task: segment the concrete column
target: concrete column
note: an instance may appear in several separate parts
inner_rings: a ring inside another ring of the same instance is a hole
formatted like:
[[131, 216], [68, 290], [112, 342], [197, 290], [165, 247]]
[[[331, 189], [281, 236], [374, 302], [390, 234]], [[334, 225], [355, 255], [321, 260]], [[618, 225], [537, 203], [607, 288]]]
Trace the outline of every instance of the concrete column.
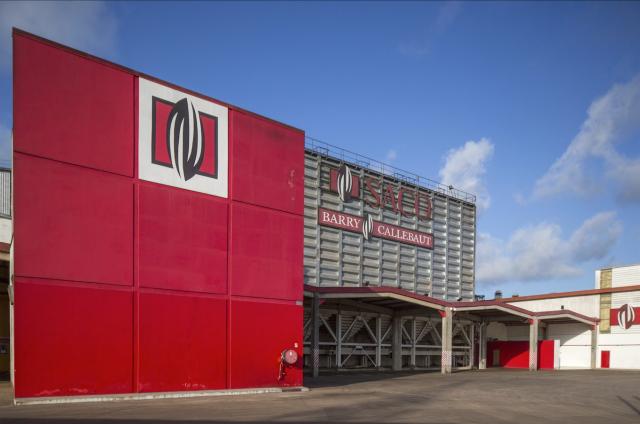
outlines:
[[475, 335], [476, 323], [472, 322], [470, 326], [470, 331], [469, 336], [471, 344], [470, 347], [470, 353], [469, 358], [470, 362], [468, 366], [469, 369], [473, 369], [474, 367], [475, 358], [476, 352]]
[[402, 318], [399, 316], [394, 316], [392, 324], [393, 326], [392, 353], [393, 364], [392, 369], [395, 371], [400, 371], [402, 368]]
[[312, 352], [312, 372], [313, 378], [317, 378], [319, 375], [319, 366], [320, 358], [319, 349], [320, 317], [320, 302], [319, 295], [315, 293], [312, 300], [312, 342], [311, 346]]
[[337, 314], [336, 319], [336, 333], [335, 331], [336, 339], [336, 366], [339, 370], [342, 366], [342, 319], [340, 307], [338, 306]]
[[382, 366], [382, 323], [381, 316], [379, 314], [376, 318], [376, 356], [375, 358], [376, 366], [379, 370]]
[[487, 322], [481, 322], [478, 328], [479, 332], [479, 357], [478, 368], [481, 370], [486, 369], [487, 361]]
[[453, 313], [452, 308], [446, 307], [444, 311], [439, 311], [442, 321], [442, 343], [441, 366], [441, 374], [450, 374], [452, 370], [452, 343], [453, 321]]
[[529, 339], [529, 371], [537, 371], [538, 367], [537, 352], [538, 354], [538, 340], [539, 322], [537, 318], [527, 320], [529, 321], [530, 336]]
[[412, 369], [416, 367], [416, 336], [417, 338], [416, 329], [416, 321], [415, 317], [413, 317], [411, 323], [411, 331], [412, 343], [410, 355], [410, 365]]
[[596, 369], [597, 365], [597, 357], [598, 335], [598, 327], [597, 325], [593, 325], [591, 329], [591, 349], [590, 368], [592, 369]]

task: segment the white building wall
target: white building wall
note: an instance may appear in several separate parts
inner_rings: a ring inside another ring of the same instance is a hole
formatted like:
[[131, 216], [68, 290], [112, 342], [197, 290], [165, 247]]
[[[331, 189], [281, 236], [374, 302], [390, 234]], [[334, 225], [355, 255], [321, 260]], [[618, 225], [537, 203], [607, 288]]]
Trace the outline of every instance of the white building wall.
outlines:
[[0, 217], [0, 242], [10, 244], [12, 236], [12, 220], [9, 218]]
[[577, 323], [575, 324], [549, 324], [547, 327], [546, 339], [557, 340], [559, 343], [558, 357], [557, 359], [559, 368], [590, 368], [591, 362], [591, 330], [584, 324]]
[[[551, 324], [547, 326], [545, 338], [559, 341], [559, 356], [560, 368], [590, 368], [591, 331], [586, 325], [577, 324]], [[622, 369], [640, 369], [640, 325], [634, 325], [626, 330], [614, 324], [609, 333], [598, 333], [597, 367], [601, 366], [601, 351], [610, 351], [610, 367]], [[593, 317], [599, 317], [600, 309], [600, 302], [599, 295], [592, 295], [512, 302], [510, 304], [535, 312], [565, 309]], [[628, 267], [614, 268], [612, 272], [612, 287], [622, 287], [640, 284], [640, 264]], [[611, 309], [616, 309], [625, 304], [629, 304], [633, 307], [640, 308], [640, 290], [628, 292], [612, 293]], [[503, 331], [506, 338], [500, 340], [523, 340], [522, 335], [518, 333], [517, 327], [506, 327]], [[596, 270], [596, 281], [599, 281], [598, 272]]]
[[[600, 352], [604, 350], [610, 351], [610, 368], [640, 369], [640, 325], [635, 324], [626, 330], [617, 325], [612, 325], [609, 334], [600, 334], [598, 344], [598, 362], [600, 359]], [[611, 306], [613, 310], [619, 308], [624, 304], [628, 304], [636, 308], [640, 308], [640, 291], [613, 293]], [[628, 272], [619, 277], [623, 283], [630, 281], [632, 273]], [[615, 284], [615, 273], [614, 275], [614, 286]]]
[[612, 269], [612, 287], [620, 287], [636, 285], [640, 285], [640, 265], [629, 265], [631, 266], [618, 267]]
[[487, 327], [487, 338], [491, 340], [495, 339], [503, 341], [509, 340], [507, 330], [507, 326], [501, 323], [491, 322]]
[[551, 299], [533, 300], [510, 302], [510, 304], [526, 309], [530, 311], [537, 312], [556, 310], [566, 309], [585, 315], [592, 317], [599, 317], [599, 295], [591, 295], [589, 296], [583, 296], [556, 298]]

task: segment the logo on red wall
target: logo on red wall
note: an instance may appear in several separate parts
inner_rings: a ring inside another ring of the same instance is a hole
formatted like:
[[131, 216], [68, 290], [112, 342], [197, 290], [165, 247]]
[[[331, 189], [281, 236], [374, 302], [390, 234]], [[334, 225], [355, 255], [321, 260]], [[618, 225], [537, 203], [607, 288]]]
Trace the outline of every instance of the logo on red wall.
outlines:
[[635, 321], [635, 313], [634, 308], [628, 304], [624, 304], [618, 311], [618, 325], [623, 329], [629, 329]]
[[623, 330], [627, 330], [634, 325], [640, 325], [640, 308], [635, 308], [629, 304], [624, 304], [619, 308], [615, 309], [611, 309], [610, 320], [612, 325], [617, 325]]
[[146, 180], [227, 198], [228, 142], [228, 108], [156, 83], [139, 78], [139, 178]]

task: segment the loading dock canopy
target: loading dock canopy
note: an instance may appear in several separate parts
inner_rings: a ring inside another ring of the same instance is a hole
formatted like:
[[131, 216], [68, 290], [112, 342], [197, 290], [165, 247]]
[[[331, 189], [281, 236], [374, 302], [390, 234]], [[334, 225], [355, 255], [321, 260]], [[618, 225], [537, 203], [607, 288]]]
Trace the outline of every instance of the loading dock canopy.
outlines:
[[533, 312], [526, 309], [498, 301], [450, 302], [392, 287], [319, 287], [304, 285], [304, 297], [313, 297], [317, 295], [322, 300], [334, 299], [338, 303], [382, 313], [402, 312], [415, 313], [417, 309], [421, 309], [425, 312], [432, 311], [441, 314], [449, 307], [453, 313], [462, 312], [471, 319], [477, 319], [485, 321], [510, 322], [521, 322], [535, 319], [540, 322], [551, 323], [581, 323], [591, 326], [595, 325], [599, 322], [598, 318], [586, 316], [567, 309], [552, 311]]

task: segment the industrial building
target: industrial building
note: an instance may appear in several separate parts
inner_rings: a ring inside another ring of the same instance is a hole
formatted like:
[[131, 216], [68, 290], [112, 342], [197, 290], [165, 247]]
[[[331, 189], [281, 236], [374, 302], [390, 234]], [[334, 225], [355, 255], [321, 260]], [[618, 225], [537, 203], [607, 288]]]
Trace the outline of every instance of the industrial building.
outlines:
[[310, 379], [326, 370], [367, 369], [454, 371], [497, 366], [548, 369], [574, 367], [639, 367], [638, 329], [640, 294], [637, 275], [614, 270], [598, 270], [596, 288], [588, 292], [477, 301], [475, 295], [476, 227], [475, 196], [305, 136], [303, 131], [226, 103], [19, 30], [13, 30], [14, 98], [11, 264], [7, 306], [11, 316], [8, 352], [16, 403], [64, 397], [75, 400], [129, 396], [157, 396], [302, 388], [304, 371]]

